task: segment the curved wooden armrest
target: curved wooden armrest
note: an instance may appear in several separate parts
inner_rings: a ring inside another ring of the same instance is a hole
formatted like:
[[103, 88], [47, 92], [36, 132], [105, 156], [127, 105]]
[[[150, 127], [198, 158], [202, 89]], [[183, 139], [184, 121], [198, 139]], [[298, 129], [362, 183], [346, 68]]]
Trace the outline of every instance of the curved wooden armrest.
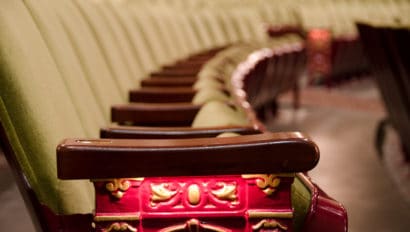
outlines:
[[319, 160], [319, 153], [317, 145], [298, 132], [291, 133], [269, 133], [223, 138], [173, 139], [162, 140], [158, 139], [149, 140], [103, 139], [90, 140], [84, 139], [66, 139], [57, 146], [57, 161], [58, 177], [62, 179], [93, 179], [162, 176], [184, 176], [268, 173], [295, 172], [304, 172], [313, 168]]
[[111, 126], [113, 127], [100, 128], [100, 138], [118, 138], [141, 139], [149, 139], [190, 138], [198, 138], [215, 137], [220, 134], [228, 132], [235, 133], [243, 135], [252, 134], [258, 134], [262, 132], [250, 126], [246, 127], [233, 126], [215, 127], [202, 128], [182, 127], [151, 127], [129, 126]]
[[164, 126], [190, 126], [195, 116], [201, 107], [201, 105], [196, 105], [189, 103], [131, 103], [129, 104], [115, 105], [111, 107], [111, 117], [112, 121], [122, 124], [130, 123], [135, 125]]
[[303, 28], [299, 27], [301, 26], [287, 25], [283, 25], [279, 26], [268, 26], [267, 28], [267, 32], [270, 37], [275, 37], [280, 36], [291, 33], [297, 34], [303, 37], [304, 37], [304, 33]]
[[185, 72], [196, 73], [200, 71], [201, 67], [202, 66], [195, 66], [179, 64], [180, 65], [176, 64], [172, 66], [168, 66], [162, 67], [162, 70], [160, 71], [171, 72]]
[[144, 87], [154, 87], [152, 86], [160, 87], [164, 87], [179, 86], [183, 86], [187, 87], [191, 86], [197, 81], [197, 77], [181, 77], [167, 78], [163, 78], [154, 77], [150, 78], [147, 78], [141, 81], [141, 86]]
[[129, 91], [129, 100], [132, 102], [160, 103], [186, 102], [191, 102], [193, 98], [196, 93], [196, 90], [190, 87], [145, 87]]
[[199, 71], [200, 70], [160, 70], [162, 71], [155, 72], [150, 74], [150, 77], [166, 76], [173, 77], [189, 77], [196, 76]]
[[205, 62], [200, 60], [182, 60], [170, 65], [166, 65], [162, 66], [163, 70], [169, 69], [180, 68], [193, 68], [200, 69]]

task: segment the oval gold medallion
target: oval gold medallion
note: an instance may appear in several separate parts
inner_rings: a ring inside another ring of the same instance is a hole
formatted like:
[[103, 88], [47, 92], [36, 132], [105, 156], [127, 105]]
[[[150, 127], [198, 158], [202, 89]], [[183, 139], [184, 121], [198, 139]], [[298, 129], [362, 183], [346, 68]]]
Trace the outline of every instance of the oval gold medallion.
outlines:
[[188, 187], [188, 200], [191, 205], [197, 205], [199, 203], [200, 199], [200, 190], [198, 185], [197, 184], [193, 184]]

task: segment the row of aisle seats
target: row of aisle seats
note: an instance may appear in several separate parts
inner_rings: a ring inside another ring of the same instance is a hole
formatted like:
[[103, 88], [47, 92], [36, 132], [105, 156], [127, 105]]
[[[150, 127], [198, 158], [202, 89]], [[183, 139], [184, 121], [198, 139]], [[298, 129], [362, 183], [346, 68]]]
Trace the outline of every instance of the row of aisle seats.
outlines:
[[[387, 121], [397, 132], [400, 138], [405, 161], [410, 160], [410, 143], [408, 139], [410, 135], [410, 60], [410, 47], [408, 43], [410, 36], [410, 24], [405, 24], [397, 22], [392, 23], [387, 21], [383, 23], [371, 21], [358, 23], [358, 29], [364, 45], [365, 51], [368, 57], [374, 75], [383, 99], [388, 115]], [[383, 136], [386, 124], [382, 121], [379, 126], [379, 130], [377, 134], [379, 141], [376, 141], [379, 151], [383, 153], [382, 149], [384, 141]]]
[[[336, 0], [330, 2], [326, 0], [294, 0], [290, 1], [276, 0], [259, 0], [255, 1], [243, 0], [224, 0], [216, 2], [203, 0], [198, 0], [187, 3], [183, 0], [168, 1], [158, 0], [156, 1], [139, 1], [139, 7], [154, 5], [160, 8], [170, 8], [175, 11], [186, 10], [192, 12], [199, 12], [196, 17], [204, 17], [206, 21], [220, 21], [223, 31], [235, 34], [229, 37], [231, 42], [245, 40], [264, 40], [266, 29], [272, 29], [273, 35], [277, 29], [295, 31], [303, 35], [314, 29], [320, 29], [327, 30], [330, 34], [331, 45], [329, 49], [329, 70], [315, 69], [310, 72], [313, 82], [326, 82], [330, 84], [355, 76], [360, 76], [369, 72], [369, 64], [363, 52], [362, 46], [356, 26], [356, 22], [370, 19], [382, 22], [389, 22], [400, 21], [404, 23], [409, 21], [408, 13], [410, 9], [409, 1], [405, 0]], [[220, 37], [216, 36], [218, 30], [208, 26], [208, 31], [218, 38], [218, 42], [224, 40]], [[251, 26], [258, 24], [258, 27]]]
[[224, 14], [224, 9], [187, 11], [144, 1], [24, 0], [5, 0], [0, 3], [0, 128], [1, 145], [12, 168], [35, 225], [39, 231], [264, 231], [347, 231], [347, 216], [344, 208], [315, 185], [305, 173], [313, 168], [320, 158], [317, 145], [301, 132], [286, 132], [274, 133], [267, 131], [252, 109], [275, 101], [277, 95], [289, 89], [297, 90], [297, 80], [305, 61], [303, 40], [295, 34], [270, 39], [263, 33], [255, 33], [259, 25], [252, 12], [244, 19], [244, 11]]

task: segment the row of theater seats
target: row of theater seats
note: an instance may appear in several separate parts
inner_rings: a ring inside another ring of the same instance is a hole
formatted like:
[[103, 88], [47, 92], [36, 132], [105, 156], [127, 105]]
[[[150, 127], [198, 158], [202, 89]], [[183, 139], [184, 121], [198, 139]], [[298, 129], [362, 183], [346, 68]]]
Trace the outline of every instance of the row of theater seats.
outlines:
[[[410, 48], [408, 42], [410, 38], [410, 24], [404, 24], [396, 22], [392, 24], [386, 22], [382, 24], [373, 22], [362, 22], [357, 25], [363, 42], [366, 53], [386, 107], [388, 114], [388, 121], [398, 133], [403, 147], [405, 161], [410, 159], [410, 145], [409, 141], [410, 121], [410, 57]], [[377, 141], [379, 150], [381, 153], [384, 141], [383, 138], [385, 124], [381, 123], [379, 128], [378, 135], [380, 141]]]
[[[347, 231], [347, 216], [343, 207], [324, 193], [303, 174], [314, 167], [318, 161], [319, 155], [316, 145], [300, 132], [268, 133], [253, 111], [252, 104], [258, 107], [273, 101], [279, 93], [295, 87], [304, 62], [303, 41], [294, 34], [270, 40], [261, 35], [254, 37], [253, 19], [246, 20], [235, 13], [228, 25], [209, 17], [207, 11], [188, 12], [144, 3], [101, 1], [4, 0], [0, 4], [0, 104], [1, 144], [15, 173], [28, 207], [39, 230], [48, 231], [261, 231], [268, 229], [283, 231]], [[243, 21], [249, 26], [238, 29]], [[97, 139], [100, 132], [102, 139]]]
[[[248, 33], [250, 30], [260, 40], [264, 37], [261, 32], [262, 27], [249, 29], [249, 25], [255, 25], [256, 22], [265, 27], [298, 30], [302, 33], [307, 32], [313, 29], [325, 29], [330, 32], [332, 44], [329, 51], [331, 56], [329, 57], [330, 69], [325, 73], [320, 72], [319, 82], [324, 80], [330, 83], [341, 81], [352, 76], [358, 76], [368, 73], [369, 69], [368, 63], [364, 56], [361, 44], [355, 24], [359, 20], [376, 19], [381, 22], [387, 22], [397, 20], [404, 22], [408, 22], [407, 12], [410, 10], [410, 5], [408, 1], [404, 0], [399, 0], [385, 1], [381, 0], [351, 1], [341, 0], [329, 2], [324, 0], [282, 1], [263, 0], [255, 1], [251, 1], [225, 0], [216, 2], [204, 1], [193, 1], [188, 4], [183, 1], [164, 1], [160, 0], [154, 2], [157, 6], [166, 7], [170, 7], [176, 10], [187, 9], [191, 11], [203, 11], [205, 15], [212, 15], [214, 19], [221, 21], [225, 24], [230, 24], [234, 27], [228, 27], [236, 30], [237, 38], [248, 40], [255, 37]], [[153, 1], [140, 1], [141, 5], [151, 5]], [[227, 10], [230, 14], [224, 14]], [[225, 11], [220, 11], [221, 7]]]
[[358, 21], [373, 19], [382, 22], [400, 21], [405, 22], [409, 22], [408, 12], [410, 9], [410, 5], [408, 1], [380, 1], [375, 0], [371, 1], [332, 1], [331, 3], [324, 1], [313, 1], [311, 4], [300, 6], [298, 13], [300, 17], [302, 26], [306, 31], [317, 28], [326, 29], [331, 33], [332, 40], [332, 44], [329, 50], [330, 55], [329, 59], [330, 67], [327, 71], [321, 73], [322, 77], [319, 81], [326, 82], [330, 84], [355, 76], [359, 76], [369, 72], [369, 64], [363, 52], [362, 44], [355, 23]]

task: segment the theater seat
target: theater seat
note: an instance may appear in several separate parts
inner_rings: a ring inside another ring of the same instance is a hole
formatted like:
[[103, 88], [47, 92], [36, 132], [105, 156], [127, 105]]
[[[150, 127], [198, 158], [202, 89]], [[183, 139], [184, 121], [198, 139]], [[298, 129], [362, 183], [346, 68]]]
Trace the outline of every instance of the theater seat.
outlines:
[[[151, 139], [98, 139], [99, 128], [107, 126], [110, 120], [110, 106], [117, 104], [127, 104], [128, 89], [138, 88], [141, 79], [163, 66], [170, 65], [193, 54], [208, 50], [212, 55], [217, 48], [233, 41], [251, 40], [253, 29], [240, 23], [261, 22], [259, 17], [254, 21], [255, 12], [247, 13], [245, 8], [223, 17], [224, 11], [195, 12], [175, 17], [178, 21], [186, 24], [181, 31], [176, 31], [175, 22], [163, 22], [174, 18], [168, 9], [150, 8], [146, 3], [119, 3], [100, 1], [5, 0], [0, 3], [0, 129], [1, 143], [19, 181], [21, 190], [38, 228], [45, 231], [84, 231], [135, 230], [140, 219], [145, 220], [138, 228], [150, 227], [156, 229], [166, 224], [175, 229], [198, 225], [209, 230], [207, 219], [218, 225], [227, 221], [204, 216], [208, 209], [196, 210], [198, 185], [190, 183], [188, 204], [195, 214], [203, 217], [204, 223], [184, 212], [180, 215], [171, 209], [166, 214], [171, 218], [168, 222], [161, 213], [149, 215], [135, 211], [136, 201], [121, 201], [122, 195], [126, 200], [140, 195], [112, 193], [116, 183], [122, 185], [122, 180], [111, 182], [111, 178], [147, 177], [144, 183], [138, 178], [130, 178], [131, 192], [141, 186], [149, 188], [162, 179], [183, 178], [192, 182], [198, 174], [208, 181], [226, 180], [228, 192], [219, 192], [224, 185], [216, 183], [212, 192], [216, 202], [234, 219], [239, 219], [241, 229], [255, 230], [251, 226], [284, 228], [299, 228], [314, 231], [330, 228], [339, 231], [345, 230], [346, 218], [344, 208], [323, 193], [303, 174], [315, 166], [319, 158], [318, 147], [306, 136], [298, 132], [275, 133], [265, 132], [245, 99], [231, 99], [241, 88], [231, 83], [231, 75], [239, 69], [252, 73], [259, 60], [247, 55], [258, 46], [242, 44], [235, 48], [225, 50], [201, 72], [196, 87], [199, 91], [192, 102], [202, 104], [191, 126], [194, 130], [220, 126], [228, 128], [241, 127], [254, 128], [252, 132], [245, 135], [223, 134], [217, 138]], [[249, 184], [240, 191], [239, 201], [228, 193], [233, 183]], [[214, 14], [231, 21], [220, 28], [213, 18]], [[156, 209], [147, 198], [143, 203]], [[252, 212], [242, 207], [257, 206]], [[159, 186], [159, 195], [168, 188]], [[325, 215], [327, 220], [322, 223], [320, 215]], [[254, 175], [251, 173], [271, 173], [275, 174]], [[259, 186], [264, 181], [271, 187]], [[282, 178], [280, 188], [276, 176]], [[231, 92], [229, 97], [221, 87]], [[176, 47], [172, 47], [174, 40], [178, 40]], [[248, 196], [247, 188], [254, 192]], [[180, 216], [174, 222], [172, 216]], [[238, 66], [244, 59], [246, 64]], [[248, 172], [253, 175], [240, 176]]]

